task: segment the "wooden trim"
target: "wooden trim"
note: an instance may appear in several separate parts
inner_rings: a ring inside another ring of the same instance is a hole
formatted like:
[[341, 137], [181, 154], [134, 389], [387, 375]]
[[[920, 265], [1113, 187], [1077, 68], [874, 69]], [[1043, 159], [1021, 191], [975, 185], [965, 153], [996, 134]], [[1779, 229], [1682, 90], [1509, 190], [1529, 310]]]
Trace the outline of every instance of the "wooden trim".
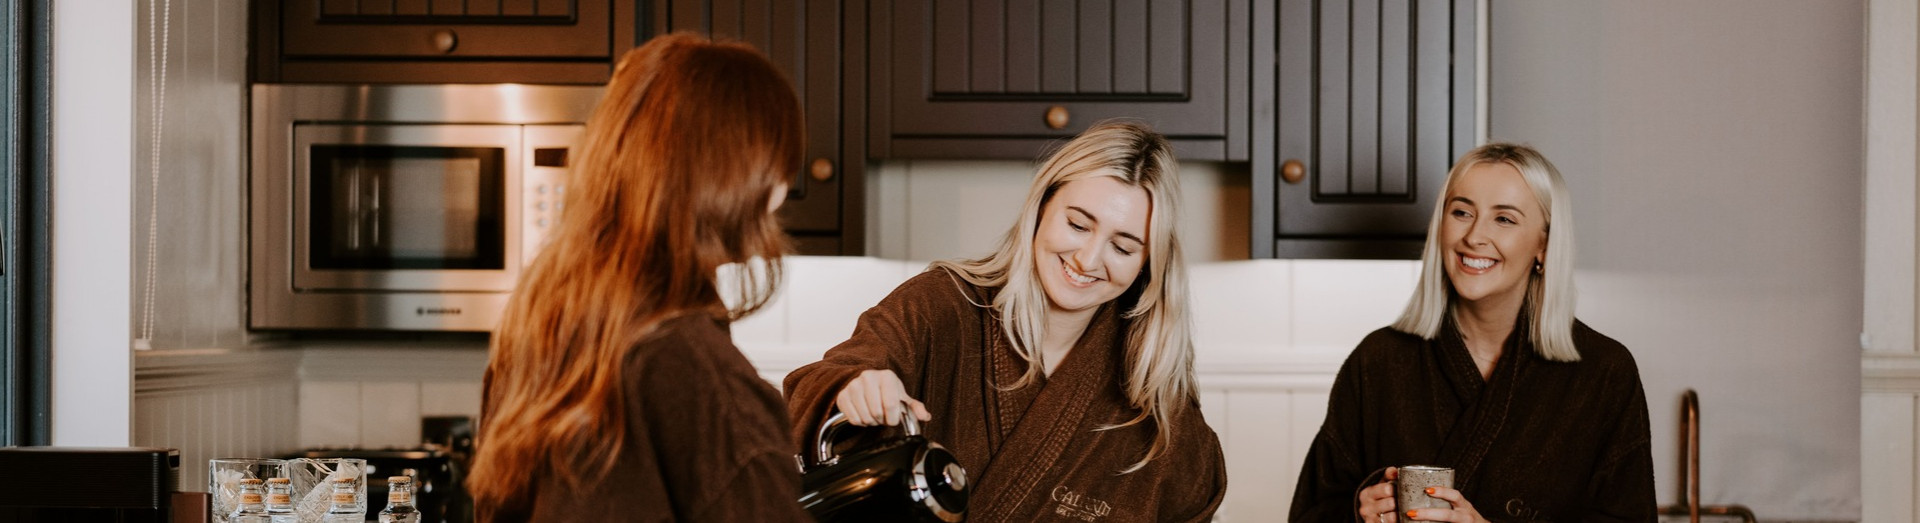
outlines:
[[1861, 389], [1867, 392], [1903, 392], [1920, 393], [1920, 357], [1908, 356], [1878, 356], [1868, 355], [1861, 358]]
[[139, 396], [161, 393], [211, 389], [232, 386], [280, 383], [297, 386], [297, 373], [301, 359], [300, 351], [276, 349], [207, 349], [203, 350], [156, 350], [135, 352], [134, 361], [134, 395]]

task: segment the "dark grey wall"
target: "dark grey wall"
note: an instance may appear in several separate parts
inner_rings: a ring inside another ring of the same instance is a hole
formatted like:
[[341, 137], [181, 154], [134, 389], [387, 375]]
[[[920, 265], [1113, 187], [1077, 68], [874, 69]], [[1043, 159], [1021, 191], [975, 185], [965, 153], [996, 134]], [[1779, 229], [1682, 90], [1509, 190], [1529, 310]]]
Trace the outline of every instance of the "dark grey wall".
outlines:
[[1491, 139], [1532, 142], [1560, 167], [1573, 192], [1578, 229], [1582, 319], [1633, 349], [1648, 389], [1661, 503], [1674, 503], [1679, 486], [1676, 454], [1678, 397], [1685, 387], [1699, 390], [1703, 410], [1702, 495], [1705, 502], [1748, 504], [1763, 518], [1843, 519], [1860, 517], [1860, 334], [1862, 322], [1862, 100], [1864, 6], [1858, 1], [1526, 1], [1494, 1], [1491, 10]]

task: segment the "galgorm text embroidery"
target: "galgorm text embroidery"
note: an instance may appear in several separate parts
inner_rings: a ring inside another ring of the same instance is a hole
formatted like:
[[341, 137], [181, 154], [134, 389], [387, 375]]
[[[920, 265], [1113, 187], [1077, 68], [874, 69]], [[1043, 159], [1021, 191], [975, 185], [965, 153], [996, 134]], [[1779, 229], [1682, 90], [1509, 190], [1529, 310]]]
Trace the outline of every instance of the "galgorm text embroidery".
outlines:
[[1551, 523], [1551, 519], [1543, 514], [1541, 510], [1528, 507], [1525, 501], [1519, 498], [1513, 498], [1508, 501], [1505, 507], [1508, 515], [1513, 517], [1520, 518], [1524, 521], [1542, 523]]
[[1104, 501], [1086, 496], [1082, 493], [1075, 492], [1062, 485], [1054, 488], [1050, 494], [1050, 499], [1058, 503], [1054, 511], [1056, 515], [1077, 519], [1086, 522], [1092, 522], [1096, 519], [1108, 515], [1111, 511], [1111, 505]]

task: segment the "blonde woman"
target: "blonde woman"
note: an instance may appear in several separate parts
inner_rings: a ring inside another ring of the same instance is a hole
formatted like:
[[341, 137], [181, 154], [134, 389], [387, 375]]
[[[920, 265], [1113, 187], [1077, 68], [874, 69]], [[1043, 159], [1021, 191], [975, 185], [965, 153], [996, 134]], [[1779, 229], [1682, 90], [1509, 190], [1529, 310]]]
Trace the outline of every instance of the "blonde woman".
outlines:
[[[479, 521], [810, 521], [798, 504], [799, 486], [780, 397], [730, 342], [728, 324], [763, 304], [778, 282], [778, 272], [736, 271], [744, 281], [722, 285], [715, 272], [724, 265], [762, 258], [775, 270], [787, 241], [772, 211], [784, 198], [787, 178], [798, 169], [804, 139], [799, 100], [772, 63], [745, 44], [717, 43], [684, 34], [659, 37], [622, 57], [591, 120], [566, 191], [566, 215], [518, 287], [492, 340], [474, 468], [467, 481]], [[720, 294], [729, 287], [742, 293], [738, 308], [728, 310]]]
[[1078, 520], [1130, 522], [1206, 521], [1217, 508], [1227, 483], [1218, 439], [1202, 418], [1194, 390], [1185, 275], [1174, 227], [1178, 197], [1174, 159], [1164, 138], [1140, 124], [1109, 122], [1094, 126], [1055, 152], [1041, 167], [1015, 225], [995, 252], [983, 259], [937, 262], [862, 315], [851, 338], [828, 351], [823, 360], [792, 372], [784, 382], [796, 437], [804, 442], [830, 410], [837, 409], [859, 425], [894, 425], [906, 414], [925, 421], [926, 435], [949, 448], [969, 472], [968, 520], [972, 522]]
[[[1625, 347], [1575, 319], [1572, 278], [1574, 235], [1569, 198], [1558, 171], [1538, 151], [1526, 146], [1494, 142], [1468, 152], [1452, 168], [1430, 225], [1419, 284], [1400, 320], [1367, 336], [1342, 365], [1331, 392], [1327, 416], [1302, 468], [1291, 511], [1293, 521], [1344, 522], [1451, 521], [1654, 521], [1655, 509], [1647, 407], [1635, 361]], [[1453, 488], [1430, 488], [1426, 494], [1443, 501], [1442, 508], [1397, 507], [1390, 484], [1404, 464], [1453, 468]]]

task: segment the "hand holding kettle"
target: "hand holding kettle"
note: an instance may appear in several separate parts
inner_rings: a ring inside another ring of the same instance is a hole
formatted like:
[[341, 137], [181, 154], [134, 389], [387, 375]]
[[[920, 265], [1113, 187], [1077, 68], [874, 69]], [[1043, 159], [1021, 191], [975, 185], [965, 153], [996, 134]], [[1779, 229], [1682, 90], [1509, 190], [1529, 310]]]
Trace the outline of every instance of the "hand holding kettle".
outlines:
[[[904, 415], [905, 405], [895, 402], [890, 416], [901, 422], [901, 435], [840, 453], [835, 451], [836, 434], [854, 424], [845, 412], [832, 412], [822, 421], [811, 443], [813, 453], [796, 456], [801, 464], [803, 493], [798, 500], [803, 509], [823, 523], [883, 521], [950, 523], [962, 521], [970, 494], [965, 470], [948, 450], [922, 435], [918, 421]], [[884, 374], [898, 387], [899, 380], [890, 372]]]
[[908, 396], [898, 375], [890, 370], [865, 370], [846, 383], [836, 397], [835, 405], [850, 424], [858, 426], [897, 425], [901, 423], [902, 409], [897, 407], [904, 404], [913, 411], [914, 417], [920, 421], [930, 421], [932, 416], [923, 403]]

